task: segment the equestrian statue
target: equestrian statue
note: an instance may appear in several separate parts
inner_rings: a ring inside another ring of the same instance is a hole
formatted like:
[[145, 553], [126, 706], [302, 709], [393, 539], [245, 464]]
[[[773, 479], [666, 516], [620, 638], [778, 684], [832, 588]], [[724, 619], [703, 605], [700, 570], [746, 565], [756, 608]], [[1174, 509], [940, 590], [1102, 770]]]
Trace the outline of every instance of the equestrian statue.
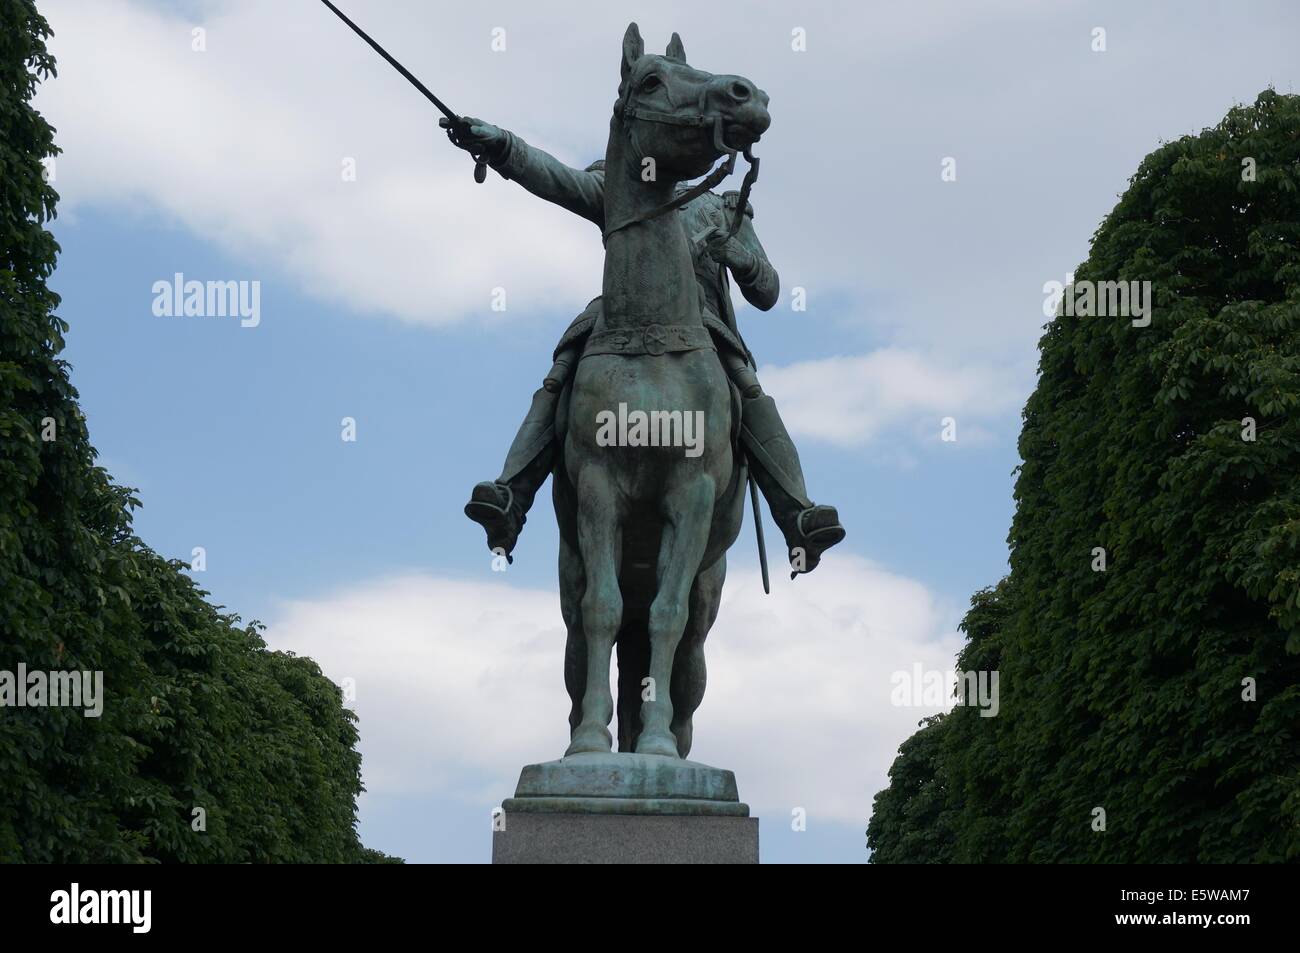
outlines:
[[[785, 538], [793, 576], [816, 568], [823, 553], [846, 535], [834, 507], [810, 500], [798, 455], [771, 397], [763, 392], [731, 306], [729, 274], [752, 305], [766, 311], [778, 301], [779, 278], [756, 235], [747, 194], [710, 190], [759, 139], [769, 126], [768, 95], [745, 77], [707, 73], [688, 65], [681, 38], [674, 33], [664, 55], [647, 54], [636, 23], [629, 25], [623, 41], [620, 81], [604, 159], [583, 169], [572, 168], [506, 130], [470, 117], [442, 121], [452, 142], [524, 189], [587, 219], [601, 229], [605, 248], [602, 293], [577, 316], [558, 342], [553, 362], [506, 457], [500, 477], [476, 485], [464, 512], [484, 527], [490, 549], [510, 558], [537, 490], [550, 474], [560, 537], [560, 603], [568, 632], [564, 678], [572, 702], [567, 756], [611, 751], [615, 704], [608, 685], [612, 651], [618, 649], [618, 749], [625, 752], [685, 759], [692, 745], [692, 719], [705, 690], [704, 640], [718, 613], [727, 555], [741, 528], [746, 480], [751, 472]], [[654, 421], [693, 414], [703, 423], [703, 452], [693, 456], [667, 441], [599, 441], [598, 422], [627, 407]]]

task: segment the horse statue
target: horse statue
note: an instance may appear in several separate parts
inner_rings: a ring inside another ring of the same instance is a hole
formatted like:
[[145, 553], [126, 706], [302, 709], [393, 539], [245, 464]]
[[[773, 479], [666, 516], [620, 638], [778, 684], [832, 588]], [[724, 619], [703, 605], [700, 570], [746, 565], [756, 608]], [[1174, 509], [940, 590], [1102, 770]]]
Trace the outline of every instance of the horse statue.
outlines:
[[[559, 447], [552, 465], [554, 507], [560, 531], [559, 568], [562, 612], [568, 632], [564, 679], [571, 699], [569, 756], [610, 753], [615, 705], [609, 683], [613, 647], [618, 648], [619, 751], [684, 759], [692, 746], [692, 718], [705, 690], [704, 640], [718, 613], [728, 549], [740, 532], [748, 467], [741, 447], [741, 395], [719, 356], [716, 335], [729, 336], [716, 320], [706, 327], [691, 244], [677, 211], [716, 185], [769, 127], [768, 96], [743, 76], [713, 74], [688, 66], [681, 38], [674, 33], [664, 55], [647, 54], [635, 22], [623, 37], [620, 82], [601, 171], [571, 169], [512, 135], [468, 117], [458, 126], [444, 122], [453, 141], [531, 191], [600, 225], [606, 249], [601, 289], [579, 358], [557, 401], [540, 391], [533, 406], [542, 408], [540, 442]], [[510, 509], [509, 487], [482, 484], [465, 512], [488, 525]], [[609, 440], [612, 420], [621, 427], [639, 417], [640, 438]], [[532, 455], [536, 444], [526, 426], [519, 439]], [[746, 185], [730, 233], [740, 225]], [[731, 337], [730, 363], [744, 344]]]
[[[734, 773], [686, 760], [693, 742], [692, 719], [705, 690], [704, 642], [719, 610], [728, 550], [740, 532], [746, 486], [761, 486], [789, 548], [793, 576], [814, 569], [822, 552], [845, 537], [834, 507], [808, 500], [797, 453], [770, 397], [763, 395], [730, 306], [726, 271], [734, 273], [747, 298], [766, 310], [776, 301], [777, 279], [746, 220], [754, 215], [747, 201], [759, 164], [749, 151], [769, 126], [768, 96], [745, 76], [713, 74], [690, 66], [676, 32], [662, 55], [648, 54], [635, 22], [623, 37], [620, 80], [603, 161], [579, 172], [499, 128], [454, 113], [329, 0], [324, 3], [440, 110], [450, 141], [474, 155], [476, 182], [484, 182], [487, 167], [600, 226], [605, 248], [601, 295], [570, 326], [508, 456], [502, 479], [477, 484], [464, 511], [484, 527], [492, 551], [507, 560], [537, 490], [550, 470], [560, 539], [561, 610], [567, 627], [565, 682], [571, 701], [570, 742], [562, 760], [524, 766], [515, 795], [494, 816], [493, 862], [628, 859], [629, 836], [647, 846], [653, 859], [757, 862], [759, 830], [737, 794]], [[694, 824], [616, 826], [584, 820], [592, 816], [688, 815], [710, 826], [702, 842]], [[734, 169], [738, 152], [751, 162], [741, 191], [718, 197], [710, 191]], [[618, 645], [618, 755], [608, 727], [616, 711], [609, 666]], [[520, 815], [504, 838], [504, 813]], [[723, 207], [733, 211], [729, 225], [720, 221]], [[540, 815], [566, 815], [549, 824]]]
[[[611, 751], [610, 653], [618, 644], [619, 748], [645, 754], [685, 757], [691, 748], [692, 718], [706, 687], [703, 642], [717, 614], [726, 572], [726, 551], [740, 534], [747, 472], [737, 445], [740, 396], [733, 391], [702, 318], [688, 239], [673, 214], [677, 183], [702, 176], [731, 151], [750, 147], [770, 125], [766, 94], [742, 76], [709, 74], [688, 65], [680, 38], [675, 33], [664, 56], [646, 54], [638, 28], [632, 23], [623, 40], [621, 80], [605, 155], [603, 308], [573, 378], [563, 422], [563, 450], [552, 487], [560, 532], [561, 605], [567, 627], [566, 684], [573, 703], [569, 754]], [[661, 422], [689, 418], [703, 421], [702, 453], [689, 456], [681, 446], [601, 446], [597, 421], [623, 408]]]

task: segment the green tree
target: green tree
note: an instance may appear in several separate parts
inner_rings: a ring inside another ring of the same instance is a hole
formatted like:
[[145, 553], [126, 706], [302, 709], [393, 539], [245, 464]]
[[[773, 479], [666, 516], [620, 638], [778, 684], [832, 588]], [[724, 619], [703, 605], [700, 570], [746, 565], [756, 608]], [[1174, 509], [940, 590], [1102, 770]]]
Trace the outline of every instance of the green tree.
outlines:
[[[1012, 862], [1268, 862], [1300, 859], [1300, 325], [1300, 97], [1266, 91], [1210, 129], [1163, 145], [1143, 160], [1129, 187], [1097, 232], [1075, 281], [1150, 281], [1156, 306], [1147, 328], [1121, 317], [1056, 316], [1042, 336], [1038, 386], [1025, 407], [1008, 579], [974, 599], [959, 668], [996, 667], [1000, 673], [1000, 713], [992, 719], [961, 705], [906, 743], [877, 802], [868, 837], [875, 861]], [[916, 828], [940, 820], [938, 842]], [[1105, 549], [1106, 570], [1095, 569], [1097, 547]], [[1105, 811], [1105, 831], [1094, 829], [1097, 808]]]
[[162, 559], [132, 534], [131, 512], [138, 502], [97, 465], [66, 363], [59, 357], [68, 327], [55, 313], [59, 298], [46, 287], [59, 249], [47, 228], [57, 200], [42, 163], [58, 154], [51, 128], [29, 103], [38, 82], [55, 73], [45, 42], [51, 31], [30, 0], [0, 0], [0, 398], [0, 669], [102, 671], [105, 701], [99, 719], [69, 707], [0, 708], [0, 860], [34, 862], [376, 862], [390, 859], [361, 847], [356, 836], [356, 798], [362, 789], [354, 714], [343, 708], [341, 693], [309, 659], [267, 650], [257, 628], [212, 607], [176, 562]]

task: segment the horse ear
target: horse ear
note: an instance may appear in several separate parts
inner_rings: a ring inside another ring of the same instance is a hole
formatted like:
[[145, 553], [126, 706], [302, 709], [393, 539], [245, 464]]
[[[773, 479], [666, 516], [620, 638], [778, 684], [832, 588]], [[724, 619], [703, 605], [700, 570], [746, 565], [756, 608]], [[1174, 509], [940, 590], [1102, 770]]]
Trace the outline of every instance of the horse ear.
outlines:
[[632, 21], [627, 28], [623, 41], [623, 55], [621, 69], [622, 78], [626, 80], [631, 71], [633, 64], [644, 55], [644, 43], [636, 23]]
[[684, 46], [678, 33], [674, 32], [668, 45], [665, 54], [667, 58], [684, 64], [686, 63], [686, 55], [684, 51]]

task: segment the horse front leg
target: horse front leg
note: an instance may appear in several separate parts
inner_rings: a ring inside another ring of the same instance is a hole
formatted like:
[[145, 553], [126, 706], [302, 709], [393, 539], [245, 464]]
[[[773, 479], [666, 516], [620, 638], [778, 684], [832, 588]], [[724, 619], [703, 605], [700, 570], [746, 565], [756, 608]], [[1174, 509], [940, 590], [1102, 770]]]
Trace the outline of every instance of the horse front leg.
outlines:
[[689, 617], [689, 596], [707, 547], [715, 498], [715, 484], [711, 476], [701, 475], [684, 486], [668, 492], [662, 504], [665, 522], [658, 561], [658, 588], [649, 610], [650, 675], [653, 689], [642, 706], [642, 729], [636, 748], [637, 753], [679, 757], [677, 742], [671, 730], [673, 711], [671, 687], [674, 659]]
[[699, 572], [691, 589], [688, 620], [674, 660], [671, 689], [673, 712], [671, 730], [676, 740], [679, 757], [688, 758], [693, 740], [693, 715], [703, 700], [707, 678], [704, 648], [705, 640], [718, 614], [727, 567], [725, 553], [710, 567]]
[[578, 526], [579, 548], [586, 575], [586, 587], [581, 600], [581, 622], [586, 645], [586, 675], [580, 722], [573, 731], [566, 756], [583, 752], [609, 752], [613, 745], [608, 727], [613, 717], [613, 698], [610, 688], [611, 652], [622, 620], [623, 608], [618, 578], [621, 555], [622, 518], [616, 493], [607, 474], [594, 465], [582, 469], [578, 482]]
[[576, 548], [570, 545], [562, 531], [559, 541], [559, 577], [561, 612], [566, 628], [566, 641], [564, 661], [564, 681], [571, 703], [569, 721], [571, 736], [581, 722], [586, 683], [587, 658], [586, 643], [582, 628], [580, 606], [585, 587], [585, 578], [581, 559]]

